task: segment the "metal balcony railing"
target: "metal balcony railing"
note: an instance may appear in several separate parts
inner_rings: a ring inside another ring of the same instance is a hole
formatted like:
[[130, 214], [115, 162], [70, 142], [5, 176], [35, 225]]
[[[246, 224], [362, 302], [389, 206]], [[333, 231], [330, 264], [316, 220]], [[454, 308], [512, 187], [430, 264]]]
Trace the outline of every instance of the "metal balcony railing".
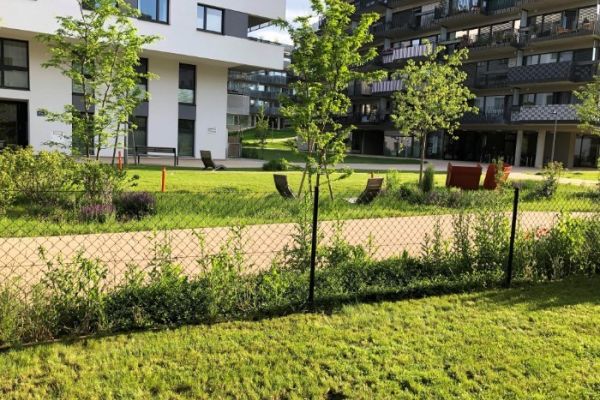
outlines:
[[401, 48], [391, 49], [387, 50], [382, 53], [382, 58], [383, 64], [389, 64], [395, 62], [399, 60], [403, 60], [411, 58], [424, 57], [430, 55], [434, 47], [433, 45], [427, 45], [423, 44], [423, 45], [409, 47], [405, 48]]
[[472, 113], [468, 113], [463, 116], [462, 121], [463, 124], [475, 124], [498, 123], [506, 123], [509, 110], [502, 108], [488, 108], [486, 109], [480, 109], [477, 114]]
[[517, 110], [512, 112], [511, 117], [511, 121], [515, 123], [538, 122], [545, 122], [547, 123], [556, 121], [561, 122], [577, 122], [578, 120], [576, 109], [572, 104], [556, 104], [554, 105], [524, 105], [517, 108]]
[[402, 90], [404, 86], [402, 80], [384, 80], [386, 81], [374, 82], [371, 86], [371, 90], [373, 94], [386, 94], [396, 92]]
[[574, 22], [573, 27], [567, 28], [560, 22], [546, 25], [537, 24], [522, 28], [519, 32], [514, 43], [517, 47], [523, 47], [529, 43], [540, 42], [540, 41], [577, 36], [584, 36], [593, 35], [600, 36], [600, 22], [596, 20]]

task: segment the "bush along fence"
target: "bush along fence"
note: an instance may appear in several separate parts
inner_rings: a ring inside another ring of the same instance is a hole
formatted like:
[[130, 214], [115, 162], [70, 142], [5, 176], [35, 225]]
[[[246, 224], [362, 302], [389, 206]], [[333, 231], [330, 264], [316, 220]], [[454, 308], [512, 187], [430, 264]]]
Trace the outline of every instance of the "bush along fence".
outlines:
[[[600, 197], [594, 188], [560, 185], [548, 194], [531, 185], [470, 192], [400, 184], [390, 172], [382, 194], [372, 198], [336, 191], [332, 197], [326, 187], [287, 200], [276, 193], [256, 193], [231, 189], [200, 193], [153, 193], [117, 190], [118, 185], [99, 185], [112, 191], [100, 190], [91, 180], [77, 190], [4, 192], [2, 197], [10, 199], [0, 216], [0, 346], [48, 340], [68, 336], [254, 317], [298, 311], [341, 301], [375, 297], [390, 298], [451, 292], [511, 284], [511, 280], [532, 281], [560, 279], [576, 274], [600, 273]], [[107, 182], [101, 171], [95, 180]]]

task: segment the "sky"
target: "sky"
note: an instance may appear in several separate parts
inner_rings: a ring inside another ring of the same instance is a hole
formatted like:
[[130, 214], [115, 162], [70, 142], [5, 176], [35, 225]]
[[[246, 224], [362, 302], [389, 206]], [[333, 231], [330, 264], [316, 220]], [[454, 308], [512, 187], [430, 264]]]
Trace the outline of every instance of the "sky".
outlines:
[[[286, 0], [286, 19], [290, 21], [299, 16], [305, 15], [310, 13], [309, 0]], [[284, 32], [276, 28], [266, 28], [254, 33], [252, 36], [260, 37], [260, 38], [280, 43], [289, 43], [291, 42], [288, 35]]]

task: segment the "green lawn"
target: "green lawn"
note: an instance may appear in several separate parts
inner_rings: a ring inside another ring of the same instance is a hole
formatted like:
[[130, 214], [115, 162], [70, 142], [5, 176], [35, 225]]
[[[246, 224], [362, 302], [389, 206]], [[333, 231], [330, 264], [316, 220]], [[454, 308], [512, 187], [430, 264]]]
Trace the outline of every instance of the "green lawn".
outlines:
[[235, 322], [155, 332], [137, 333], [17, 349], [0, 354], [0, 397], [4, 399], [207, 399], [211, 398], [318, 399], [451, 399], [458, 398], [517, 399], [596, 399], [600, 397], [600, 279], [595, 277], [502, 291], [498, 290], [462, 295], [453, 295], [415, 300], [349, 305], [325, 312], [302, 314], [253, 322]]
[[[167, 194], [157, 193], [157, 214], [142, 219], [123, 222], [112, 219], [104, 223], [81, 223], [76, 210], [49, 214], [45, 211], [39, 213], [26, 204], [16, 205], [0, 217], [0, 237], [12, 237], [107, 232], [117, 232], [191, 228], [287, 222], [296, 222], [301, 212], [301, 202], [285, 200], [278, 195], [274, 187], [272, 172], [254, 171], [208, 171], [185, 168], [169, 168], [167, 175]], [[334, 201], [329, 201], [325, 185], [320, 210], [320, 219], [350, 219], [445, 214], [458, 212], [458, 208], [448, 208], [433, 204], [414, 204], [393, 195], [381, 196], [368, 206], [349, 204], [346, 199], [358, 196], [364, 188], [370, 173], [355, 173], [341, 180], [342, 174], [333, 174], [333, 189], [336, 196]], [[589, 194], [591, 189], [562, 184], [554, 200], [529, 200], [527, 184], [522, 196], [521, 209], [539, 211], [598, 211], [597, 200]], [[136, 189], [157, 192], [160, 188], [161, 168], [148, 166], [131, 168], [128, 172], [141, 176]], [[302, 176], [300, 171], [287, 172], [291, 188], [296, 192]], [[399, 182], [417, 182], [417, 172], [398, 172]], [[512, 192], [508, 190], [501, 195], [501, 201], [508, 212], [512, 207]], [[439, 188], [444, 184], [446, 174], [440, 173], [436, 175], [436, 183]], [[482, 206], [482, 201], [466, 208], [476, 210]], [[374, 175], [385, 176], [385, 171]]]
[[[596, 170], [587, 170], [583, 171], [568, 171], [561, 173], [561, 177], [565, 178], [585, 180], [596, 181], [600, 180], [600, 171]], [[542, 175], [541, 171], [534, 174], [537, 175]]]

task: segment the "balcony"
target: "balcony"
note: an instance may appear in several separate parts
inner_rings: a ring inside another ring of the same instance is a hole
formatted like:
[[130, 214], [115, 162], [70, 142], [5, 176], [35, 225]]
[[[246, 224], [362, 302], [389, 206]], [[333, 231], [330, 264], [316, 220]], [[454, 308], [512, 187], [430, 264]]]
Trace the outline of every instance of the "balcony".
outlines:
[[478, 6], [474, 6], [472, 7], [456, 8], [451, 8], [448, 10], [441, 8], [436, 8], [436, 19], [445, 26], [449, 26], [470, 24], [485, 20], [486, 16], [485, 8]]
[[[280, 114], [280, 107], [270, 106], [268, 107], [263, 107], [264, 113], [264, 115], [269, 116], [279, 116]], [[257, 114], [261, 111], [259, 110], [262, 108], [256, 105], [252, 105], [251, 107], [250, 105], [250, 114]]]
[[371, 86], [371, 90], [372, 94], [377, 94], [381, 95], [390, 94], [402, 90], [404, 86], [402, 80], [384, 80], [386, 81], [374, 82]]
[[583, 82], [592, 80], [598, 69], [598, 62], [577, 63], [571, 62], [559, 62], [557, 63], [551, 63], [514, 67], [509, 69], [508, 76], [508, 83], [512, 85], [536, 83], [559, 82]]
[[391, 122], [390, 115], [388, 114], [376, 112], [373, 112], [368, 114], [356, 113], [348, 115], [342, 122], [348, 124], [356, 125], [364, 129], [379, 127], [382, 125], [391, 126]]
[[559, 104], [555, 105], [524, 105], [517, 108], [517, 111], [514, 111], [511, 116], [511, 122], [516, 123], [552, 123], [555, 121], [566, 123], [577, 123], [578, 119], [576, 110], [574, 106], [570, 104]]
[[352, 97], [369, 96], [372, 94], [371, 87], [372, 86], [365, 82], [353, 82], [355, 83], [349, 85], [348, 90], [348, 95]]
[[490, 33], [486, 33], [473, 36], [463, 36], [457, 45], [459, 47], [464, 47], [469, 48], [471, 52], [483, 51], [491, 48], [495, 49], [499, 47], [507, 47], [513, 44], [516, 33], [514, 29], [509, 29]]
[[423, 57], [430, 55], [434, 47], [435, 46], [430, 45], [424, 45], [415, 46], [404, 48], [389, 49], [382, 52], [382, 61], [384, 65], [407, 60], [407, 59]]
[[462, 124], [505, 124], [507, 121], [507, 112], [504, 108], [496, 109], [488, 108], [490, 109], [479, 110], [479, 114], [468, 113], [463, 116], [462, 120]]
[[517, 47], [521, 48], [529, 45], [533, 45], [552, 40], [564, 40], [572, 38], [588, 37], [600, 37], [600, 22], [596, 20], [581, 22], [574, 23], [573, 28], [565, 28], [561, 23], [557, 23], [550, 25], [533, 25], [521, 29], [513, 44]]
[[356, 9], [356, 14], [359, 15], [363, 13], [373, 12], [380, 13], [384, 12], [389, 6], [389, 0], [355, 0], [354, 5]]
[[508, 70], [501, 70], [499, 71], [489, 71], [484, 73], [476, 74], [471, 84], [472, 87], [478, 89], [493, 89], [507, 87], [507, 78]]

